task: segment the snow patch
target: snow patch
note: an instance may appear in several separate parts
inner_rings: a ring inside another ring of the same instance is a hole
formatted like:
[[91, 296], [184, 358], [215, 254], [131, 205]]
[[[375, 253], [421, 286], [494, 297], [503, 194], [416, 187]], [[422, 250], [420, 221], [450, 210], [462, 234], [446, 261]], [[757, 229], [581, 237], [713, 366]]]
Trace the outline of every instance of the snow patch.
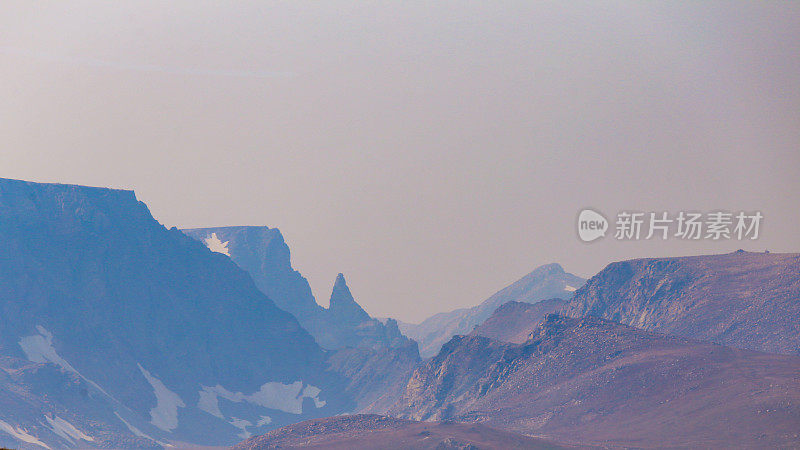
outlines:
[[157, 400], [157, 406], [150, 410], [152, 424], [165, 431], [170, 431], [178, 427], [178, 408], [186, 406], [179, 396], [170, 390], [157, 378], [152, 375], [138, 363], [137, 365], [140, 370], [152, 387]]
[[576, 291], [576, 288], [572, 286], [568, 285], [566, 285], [564, 289], [566, 291], [572, 292]]
[[[302, 414], [303, 399], [308, 398], [312, 399], [316, 408], [324, 407], [326, 402], [317, 398], [321, 391], [317, 386], [306, 385], [301, 381], [296, 381], [292, 383], [268, 382], [261, 386], [259, 390], [251, 394], [245, 394], [241, 392], [233, 392], [219, 385], [213, 387], [203, 386], [199, 394], [198, 408], [213, 416], [220, 418], [243, 431], [239, 436], [245, 438], [243, 434], [251, 435], [245, 428], [253, 426], [253, 422], [233, 417], [226, 418], [220, 409], [219, 398], [236, 403], [247, 403], [265, 408], [282, 411], [293, 414]], [[262, 414], [256, 423], [258, 427], [272, 423], [271, 417]]]
[[84, 433], [67, 421], [57, 416], [52, 417], [45, 415], [45, 418], [49, 424], [54, 433], [71, 443], [75, 440], [81, 440], [93, 442], [94, 438]]
[[325, 406], [326, 402], [318, 398], [318, 396], [321, 392], [321, 389], [311, 385], [307, 385], [303, 391], [302, 396], [306, 398], [311, 398], [314, 402], [316, 408], [320, 408]]
[[19, 344], [26, 357], [29, 361], [40, 363], [51, 363], [55, 364], [65, 371], [76, 374], [104, 395], [116, 401], [116, 399], [105, 391], [97, 384], [84, 376], [68, 362], [57, 353], [53, 345], [53, 334], [40, 325], [37, 325], [36, 328], [39, 334], [20, 338]]
[[210, 237], [206, 238], [204, 241], [205, 244], [211, 251], [221, 253], [230, 256], [229, 252], [228, 245], [230, 241], [223, 242], [218, 238], [216, 233], [212, 233]]
[[266, 383], [262, 385], [260, 390], [250, 395], [245, 397], [246, 401], [266, 408], [280, 410], [288, 413], [297, 414], [301, 414], [303, 397], [301, 393], [304, 384], [300, 381], [289, 384], [274, 382]]
[[18, 427], [15, 427], [0, 419], [0, 431], [3, 431], [20, 441], [32, 444], [38, 445], [45, 448], [49, 449], [51, 448], [35, 437], [27, 433], [25, 430]]
[[201, 410], [221, 419], [225, 419], [219, 407], [218, 397], [216, 393], [208, 390], [210, 389], [204, 386], [204, 389], [199, 392], [199, 396], [198, 407]]
[[53, 339], [53, 335], [41, 326], [37, 324], [36, 329], [40, 334], [24, 337], [18, 342], [29, 361], [41, 363], [54, 363], [66, 371], [77, 374], [79, 372], [65, 360], [58, 355], [52, 343]]
[[257, 423], [256, 422], [256, 426], [260, 427], [266, 425], [270, 424], [272, 421], [270, 417], [268, 416], [261, 416]]
[[152, 438], [144, 433], [140, 430], [125, 420], [119, 413], [115, 411], [114, 413], [117, 417], [135, 436], [140, 437], [147, 438], [152, 440]]
[[128, 422], [116, 411], [114, 413], [119, 420], [136, 436], [148, 439], [164, 447], [173, 447], [173, 445], [159, 441], [148, 435], [144, 433], [140, 430]]
[[232, 416], [229, 422], [231, 425], [242, 430], [243, 431], [237, 435], [242, 439], [246, 439], [252, 436], [252, 433], [248, 432], [246, 428], [253, 425], [250, 421], [245, 420], [233, 417]]
[[[227, 422], [233, 426], [242, 430], [238, 436], [245, 440], [252, 435], [245, 428], [253, 424], [249, 421], [233, 417], [228, 420], [222, 413], [219, 407], [218, 393], [212, 389], [220, 389], [223, 394], [223, 398], [231, 399], [232, 398], [237, 399], [232, 401], [238, 402], [243, 401], [233, 393], [218, 386], [215, 388], [209, 388], [205, 387], [199, 394], [198, 408], [206, 412]], [[263, 415], [261, 420], [265, 418], [271, 422], [271, 418]]]
[[296, 381], [289, 384], [278, 382], [268, 382], [261, 386], [260, 390], [250, 394], [230, 391], [220, 385], [212, 387], [204, 386], [200, 394], [199, 408], [217, 417], [222, 416], [217, 399], [222, 398], [234, 402], [244, 402], [270, 409], [278, 410], [293, 414], [302, 414], [302, 404], [304, 398], [311, 398], [317, 408], [323, 407], [326, 403], [318, 397], [322, 390], [312, 385], [304, 385], [302, 381]]

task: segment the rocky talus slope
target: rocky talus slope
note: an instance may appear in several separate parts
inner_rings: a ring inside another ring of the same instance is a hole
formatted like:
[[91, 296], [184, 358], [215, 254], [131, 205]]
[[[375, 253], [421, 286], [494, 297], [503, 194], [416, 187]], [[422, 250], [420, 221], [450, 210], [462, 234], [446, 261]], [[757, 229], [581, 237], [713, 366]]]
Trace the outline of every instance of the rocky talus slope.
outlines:
[[511, 431], [544, 436], [560, 442], [585, 445], [648, 447], [763, 448], [800, 446], [800, 356], [763, 353], [652, 333], [594, 317], [574, 318], [549, 315], [524, 344], [504, 343], [480, 336], [457, 336], [445, 345], [439, 354], [416, 370], [399, 402], [389, 411], [393, 415], [418, 420], [453, 420], [463, 422], [477, 422]]
[[714, 342], [731, 346], [774, 353], [800, 354], [800, 254], [751, 253], [739, 251], [730, 254], [673, 258], [651, 258], [612, 263], [592, 278], [578, 291], [565, 310], [566, 314], [577, 317], [588, 315], [604, 318], [643, 329]]

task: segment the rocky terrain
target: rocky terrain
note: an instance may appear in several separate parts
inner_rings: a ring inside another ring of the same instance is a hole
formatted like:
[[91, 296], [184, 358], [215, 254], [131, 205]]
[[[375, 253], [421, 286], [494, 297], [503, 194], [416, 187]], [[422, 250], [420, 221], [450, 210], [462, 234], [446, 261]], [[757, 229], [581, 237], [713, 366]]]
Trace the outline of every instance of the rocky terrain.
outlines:
[[731, 254], [674, 258], [642, 259], [613, 263], [589, 280], [584, 287], [578, 290], [565, 311], [569, 315], [577, 317], [587, 315], [601, 317], [647, 330], [714, 342], [736, 347], [776, 353], [800, 354], [800, 254], [751, 253], [739, 251]]
[[443, 450], [494, 449], [498, 450], [515, 449], [550, 449], [565, 448], [548, 441], [499, 430], [478, 424], [467, 424], [432, 422], [418, 422], [375, 415], [355, 415], [313, 420], [292, 425], [247, 440], [235, 446], [234, 450], [255, 450], [281, 448], [293, 448], [336, 449], [347, 450], [355, 448], [368, 449], [430, 449]]
[[[422, 362], [415, 342], [402, 335], [397, 321], [372, 319], [356, 302], [342, 274], [336, 277], [328, 309], [317, 305], [305, 279], [291, 267], [289, 250], [278, 231], [264, 227], [237, 227], [183, 231], [162, 227], [131, 191], [0, 179], [0, 448], [155, 448], [169, 446], [224, 446], [246, 439], [241, 448], [308, 445], [320, 448], [552, 448], [558, 445], [615, 447], [800, 448], [800, 255], [744, 253], [699, 257], [643, 259], [612, 264], [586, 283], [555, 265], [543, 266], [476, 307], [438, 315], [417, 327], [429, 353], [446, 341], [432, 358]], [[394, 416], [347, 415], [367, 412]]]
[[313, 295], [307, 280], [291, 266], [290, 250], [279, 229], [260, 226], [232, 226], [226, 227], [186, 229], [182, 231], [189, 236], [203, 243], [213, 251], [227, 255], [239, 266], [251, 275], [257, 287], [275, 302], [278, 307], [293, 314], [304, 328], [310, 332], [324, 349], [339, 349], [347, 347], [366, 347], [375, 349], [407, 347], [414, 344], [402, 334], [393, 320], [385, 325], [377, 319], [372, 319], [354, 299], [342, 274], [337, 275], [327, 309], [319, 305]]
[[[355, 404], [341, 392], [348, 381], [326, 371], [328, 355], [290, 314], [278, 308], [230, 258], [213, 252], [176, 229], [165, 229], [131, 191], [0, 180], [0, 355], [44, 365], [4, 370], [14, 381], [4, 390], [9, 402], [31, 401], [32, 408], [0, 408], [4, 439], [22, 429], [51, 447], [63, 448], [70, 443], [64, 438], [47, 441], [49, 434], [32, 434], [56, 414], [87, 435], [98, 436], [104, 430], [120, 430], [126, 438], [138, 437], [161, 442], [179, 441], [209, 444], [231, 444], [252, 433], [308, 418], [352, 410]], [[20, 375], [19, 370], [36, 372], [35, 379]], [[81, 395], [54, 395], [63, 388]], [[94, 422], [104, 422], [106, 426], [80, 428]], [[79, 445], [107, 445], [99, 439]], [[61, 411], [87, 415], [77, 419]]]
[[546, 299], [557, 298], [567, 299], [571, 297], [576, 289], [580, 288], [586, 280], [567, 272], [558, 264], [549, 264], [540, 267], [508, 286], [499, 291], [477, 306], [437, 314], [418, 324], [401, 323], [400, 328], [403, 333], [420, 343], [420, 352], [423, 357], [430, 357], [436, 355], [443, 344], [447, 342], [452, 336], [469, 334], [473, 328], [488, 319], [498, 307], [510, 301], [533, 303]]
[[[95, 447], [118, 448], [161, 448], [160, 444], [151, 439], [133, 434], [116, 415], [106, 400], [91, 394], [92, 386], [78, 375], [65, 371], [56, 364], [31, 362], [23, 359], [2, 356], [0, 360], [0, 448], [60, 448], [77, 447], [82, 448]], [[126, 415], [133, 411], [125, 410]]]
[[652, 333], [594, 317], [574, 318], [550, 315], [524, 344], [504, 343], [480, 336], [457, 336], [444, 346], [439, 354], [416, 370], [401, 400], [390, 410], [391, 414], [416, 420], [449, 420], [480, 423], [516, 432], [544, 436], [560, 442], [583, 445], [650, 447], [762, 448], [800, 446], [800, 356], [761, 353]]
[[205, 244], [210, 250], [224, 254], [252, 276], [258, 288], [270, 297], [280, 308], [293, 314], [324, 349], [333, 350], [326, 355], [327, 370], [342, 380], [341, 391], [351, 402], [344, 412], [360, 412], [383, 413], [398, 399], [414, 369], [420, 361], [417, 343], [401, 334], [396, 319], [387, 319], [383, 322], [373, 318], [356, 302], [346, 282], [344, 275], [340, 273], [335, 280], [327, 309], [316, 302], [307, 280], [291, 266], [290, 250], [279, 229], [257, 226], [202, 228], [183, 230], [185, 234]]
[[350, 412], [371, 413], [384, 413], [400, 398], [414, 370], [420, 362], [420, 358], [416, 345], [404, 347], [371, 349], [362, 347], [356, 348], [345, 348], [333, 352], [328, 359], [329, 371], [340, 375], [347, 380], [343, 390], [347, 397], [354, 399], [355, 404]]
[[482, 336], [505, 342], [522, 343], [528, 340], [531, 332], [537, 328], [547, 315], [560, 311], [568, 302], [562, 299], [554, 298], [535, 303], [509, 302], [501, 306], [484, 322], [476, 327], [469, 335]]

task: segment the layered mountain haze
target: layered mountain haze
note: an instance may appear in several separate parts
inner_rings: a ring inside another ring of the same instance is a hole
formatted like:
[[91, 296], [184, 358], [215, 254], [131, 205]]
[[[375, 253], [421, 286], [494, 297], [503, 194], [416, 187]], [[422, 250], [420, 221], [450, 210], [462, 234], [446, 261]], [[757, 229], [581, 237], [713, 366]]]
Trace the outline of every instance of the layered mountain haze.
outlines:
[[[41, 384], [66, 385], [60, 372], [72, 377], [78, 395], [51, 396], [46, 388], [34, 402], [46, 398], [38, 416], [19, 415], [17, 408], [0, 409], [7, 436], [17, 429], [35, 430], [57, 415], [80, 429], [81, 424], [102, 422], [104, 431], [81, 429], [96, 439], [75, 446], [109, 446], [137, 436], [160, 442], [183, 441], [207, 444], [226, 444], [257, 431], [306, 418], [340, 412], [354, 407], [339, 389], [347, 382], [334, 373], [325, 373], [327, 355], [292, 315], [278, 308], [230, 258], [211, 251], [174, 228], [169, 231], [153, 219], [146, 206], [129, 191], [0, 179], [0, 354], [41, 364]], [[71, 443], [56, 433], [60, 439], [43, 443], [60, 449]], [[16, 381], [35, 394], [36, 384]], [[63, 410], [84, 416], [61, 415]], [[40, 441], [51, 435], [35, 435]]]
[[335, 279], [327, 309], [317, 303], [305, 278], [291, 266], [290, 250], [279, 231], [265, 227], [227, 227], [179, 231], [161, 226], [131, 191], [0, 179], [0, 446], [15, 448], [155, 448], [171, 446], [227, 446], [247, 438], [239, 448], [304, 445], [320, 448], [387, 447], [418, 448], [548, 448], [556, 446], [758, 448], [800, 447], [800, 254], [745, 253], [679, 258], [654, 258], [613, 263], [586, 282], [555, 264], [542, 266], [475, 307], [438, 315], [411, 328], [435, 355], [423, 362], [416, 342], [401, 334], [397, 320], [375, 320], [357, 303], [342, 273]]
[[343, 274], [339, 274], [334, 283], [328, 309], [317, 304], [307, 280], [291, 266], [290, 250], [279, 229], [260, 226], [230, 226], [232, 227], [198, 228], [182, 230], [185, 234], [205, 244], [209, 249], [229, 256], [234, 262], [251, 275], [258, 288], [272, 299], [280, 308], [293, 314], [305, 329], [309, 331], [324, 349], [338, 349], [346, 347], [394, 348], [417, 345], [402, 335], [393, 319], [384, 324], [373, 318], [354, 300]]
[[[435, 357], [419, 366], [402, 397], [389, 413], [418, 420], [475, 421], [521, 433], [534, 433], [572, 444], [647, 447], [794, 447], [800, 445], [800, 356], [762, 353], [748, 349], [795, 354], [800, 310], [798, 254], [738, 253], [697, 257], [644, 259], [614, 263], [589, 280], [569, 301], [554, 299], [530, 305], [517, 302], [506, 303], [468, 336], [455, 336]], [[546, 310], [568, 313], [573, 316], [545, 315]], [[655, 334], [647, 329], [675, 335]]]
[[524, 344], [505, 343], [481, 336], [457, 336], [444, 346], [439, 354], [417, 369], [400, 401], [390, 410], [392, 414], [417, 420], [450, 420], [480, 423], [526, 434], [533, 434], [572, 444], [635, 447], [689, 447], [730, 448], [797, 447], [800, 443], [800, 380], [797, 375], [800, 364], [800, 356], [767, 354], [656, 334], [593, 317], [573, 318], [549, 315]]
[[569, 299], [577, 289], [581, 287], [586, 280], [575, 275], [568, 273], [558, 264], [553, 263], [539, 267], [517, 281], [499, 291], [477, 306], [437, 314], [418, 324], [400, 323], [400, 329], [404, 334], [419, 342], [421, 356], [428, 357], [435, 355], [444, 343], [455, 335], [469, 334], [475, 326], [488, 319], [498, 307], [510, 301], [532, 303], [551, 298]]
[[753, 253], [738, 251], [730, 254], [671, 258], [651, 258], [612, 263], [588, 281], [576, 294], [564, 312], [575, 317], [587, 315], [605, 318], [647, 330], [715, 342], [736, 347], [776, 353], [800, 354], [800, 254]]

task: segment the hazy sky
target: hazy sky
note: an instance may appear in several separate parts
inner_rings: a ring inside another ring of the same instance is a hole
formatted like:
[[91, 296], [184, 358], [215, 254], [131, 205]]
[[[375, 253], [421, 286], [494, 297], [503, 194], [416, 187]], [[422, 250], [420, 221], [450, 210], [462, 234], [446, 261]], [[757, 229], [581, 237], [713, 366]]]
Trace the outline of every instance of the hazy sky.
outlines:
[[[800, 3], [618, 2], [289, 2], [34, 2], [24, 0], [0, 2], [0, 177], [134, 189], [159, 221], [168, 226], [266, 225], [280, 228], [292, 249], [294, 266], [308, 277], [320, 302], [326, 304], [336, 273], [343, 271], [357, 300], [373, 314], [417, 321], [435, 312], [472, 305], [541, 264], [558, 261], [569, 271], [589, 277], [611, 261], [635, 257], [727, 252], [741, 247], [753, 250], [800, 251]], [[588, 206], [614, 217], [619, 210], [761, 210], [765, 217], [759, 240], [752, 242], [617, 241], [609, 238], [587, 245], [575, 237], [577, 211]]]

